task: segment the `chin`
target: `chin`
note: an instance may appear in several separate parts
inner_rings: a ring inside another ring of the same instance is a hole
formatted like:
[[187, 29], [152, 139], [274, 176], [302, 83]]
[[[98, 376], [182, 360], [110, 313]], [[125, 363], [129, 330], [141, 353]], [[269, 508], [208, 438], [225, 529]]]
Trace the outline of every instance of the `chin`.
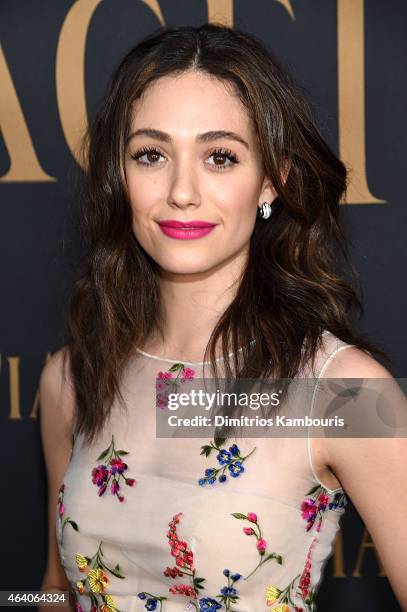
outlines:
[[154, 258], [158, 265], [159, 265], [163, 272], [174, 274], [201, 274], [209, 271], [220, 262], [210, 262], [207, 260], [204, 261], [200, 258], [194, 261], [190, 258], [182, 257], [173, 258], [167, 257], [162, 262], [160, 258]]

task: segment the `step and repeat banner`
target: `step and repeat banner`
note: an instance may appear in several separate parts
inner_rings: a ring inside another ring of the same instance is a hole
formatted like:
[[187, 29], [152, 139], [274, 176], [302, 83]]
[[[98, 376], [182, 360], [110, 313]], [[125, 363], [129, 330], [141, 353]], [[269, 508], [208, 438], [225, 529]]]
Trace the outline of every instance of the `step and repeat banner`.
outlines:
[[[80, 249], [74, 218], [76, 182], [81, 161], [77, 152], [78, 139], [103, 94], [114, 67], [129, 48], [159, 26], [198, 25], [207, 21], [219, 21], [255, 34], [289, 67], [308, 93], [324, 137], [353, 172], [347, 200], [340, 208], [347, 228], [353, 260], [360, 275], [365, 315], [355, 326], [388, 351], [394, 362], [393, 376], [407, 377], [407, 348], [405, 328], [407, 293], [405, 281], [407, 216], [405, 178], [407, 87], [404, 62], [407, 55], [407, 5], [404, 1], [360, 0], [87, 0], [1, 0], [0, 5], [0, 234], [1, 238], [0, 371], [2, 489], [0, 507], [2, 531], [0, 590], [39, 590], [46, 562], [47, 538], [47, 484], [39, 430], [38, 379], [46, 359], [64, 344], [64, 322]], [[349, 505], [317, 598], [318, 610], [333, 612], [346, 610], [395, 611], [399, 608], [370, 537], [354, 508]]]

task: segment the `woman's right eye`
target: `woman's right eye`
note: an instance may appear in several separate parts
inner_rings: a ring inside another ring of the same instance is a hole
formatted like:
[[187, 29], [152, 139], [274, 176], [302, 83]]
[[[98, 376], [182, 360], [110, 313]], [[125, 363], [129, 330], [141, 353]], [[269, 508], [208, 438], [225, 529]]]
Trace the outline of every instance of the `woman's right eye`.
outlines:
[[[157, 158], [164, 156], [159, 150], [153, 147], [144, 147], [130, 156], [140, 164], [148, 166], [152, 166], [157, 164], [159, 160]], [[141, 161], [144, 156], [148, 161]]]

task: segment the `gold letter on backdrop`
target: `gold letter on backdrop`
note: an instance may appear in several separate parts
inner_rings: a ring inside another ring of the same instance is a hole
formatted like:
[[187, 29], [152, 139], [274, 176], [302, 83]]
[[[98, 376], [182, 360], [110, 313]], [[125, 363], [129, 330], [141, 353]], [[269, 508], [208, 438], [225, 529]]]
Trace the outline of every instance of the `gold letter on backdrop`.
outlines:
[[367, 184], [366, 167], [365, 128], [365, 74], [364, 51], [364, 0], [338, 0], [338, 9], [337, 13], [338, 25], [338, 104], [339, 126], [339, 155], [343, 162], [351, 167], [351, 179], [348, 191], [346, 203], [364, 204], [381, 203], [386, 201], [375, 198], [371, 193]]
[[44, 172], [39, 163], [33, 145], [25, 120], [4, 54], [0, 46], [0, 81], [2, 85], [2, 90], [0, 98], [0, 127], [10, 160], [10, 167], [7, 173], [0, 178], [0, 182], [32, 182], [36, 181], [49, 182], [57, 180]]
[[[88, 119], [86, 107], [85, 82], [85, 53], [88, 28], [93, 14], [101, 0], [76, 0], [66, 17], [61, 30], [56, 57], [56, 86], [57, 100], [62, 127], [66, 141], [70, 150], [78, 163], [83, 167], [84, 162], [78, 149], [78, 145], [88, 126]], [[158, 0], [142, 0], [155, 14], [163, 25], [164, 21]]]
[[284, 7], [294, 22], [295, 18], [294, 12], [292, 8], [290, 0], [275, 0], [278, 2]]
[[234, 26], [233, 25], [233, 0], [207, 0], [208, 23], [215, 22], [221, 23], [230, 27]]
[[333, 566], [333, 577], [337, 578], [340, 577], [346, 577], [344, 569], [343, 546], [343, 537], [341, 532], [338, 532], [335, 538], [334, 543]]
[[77, 148], [87, 128], [88, 120], [86, 106], [84, 65], [86, 40], [89, 23], [94, 12], [101, 0], [77, 0], [68, 13], [64, 21], [60, 35], [56, 55], [56, 92], [60, 118], [63, 131], [68, 147], [79, 164], [83, 167], [84, 163]]
[[8, 357], [9, 369], [9, 378], [10, 400], [10, 411], [9, 418], [13, 420], [21, 420], [20, 401], [20, 394], [19, 371], [20, 357]]

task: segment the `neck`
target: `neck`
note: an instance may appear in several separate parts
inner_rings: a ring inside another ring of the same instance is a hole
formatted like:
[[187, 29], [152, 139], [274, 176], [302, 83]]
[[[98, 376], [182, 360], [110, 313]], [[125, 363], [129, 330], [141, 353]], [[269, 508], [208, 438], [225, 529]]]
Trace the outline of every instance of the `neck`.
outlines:
[[[239, 254], [227, 263], [205, 272], [186, 274], [181, 274], [164, 271], [160, 272], [159, 283], [163, 307], [164, 319], [163, 329], [165, 334], [164, 341], [156, 334], [148, 340], [144, 347], [146, 351], [162, 356], [173, 355], [188, 361], [199, 361], [203, 360], [206, 347], [213, 329], [223, 313], [233, 300], [237, 292], [245, 261], [243, 254]], [[216, 353], [220, 355], [219, 346]]]

